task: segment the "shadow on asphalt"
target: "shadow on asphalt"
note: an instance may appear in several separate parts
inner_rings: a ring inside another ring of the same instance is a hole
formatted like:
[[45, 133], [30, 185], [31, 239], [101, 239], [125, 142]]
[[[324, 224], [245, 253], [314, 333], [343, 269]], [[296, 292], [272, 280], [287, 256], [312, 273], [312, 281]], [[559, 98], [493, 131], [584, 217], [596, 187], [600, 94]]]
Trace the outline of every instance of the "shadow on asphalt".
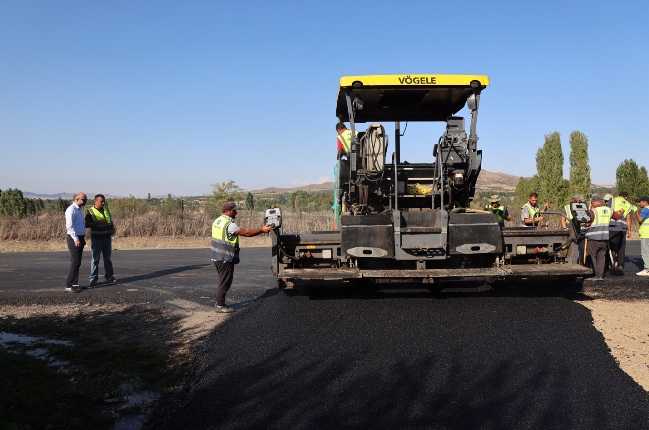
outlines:
[[306, 297], [310, 300], [345, 300], [349, 299], [368, 300], [431, 298], [441, 300], [455, 298], [500, 297], [525, 298], [557, 297], [580, 301], [594, 300], [593, 298], [583, 292], [583, 282], [564, 283], [555, 282], [550, 285], [546, 283], [535, 283], [492, 286], [483, 282], [461, 282], [463, 283], [430, 286], [424, 287], [417, 283], [405, 283], [397, 287], [393, 285], [387, 286], [318, 287], [276, 290], [269, 290], [264, 296], [271, 294], [278, 294], [293, 297]]
[[157, 278], [174, 274], [191, 270], [196, 270], [211, 265], [206, 263], [207, 264], [198, 264], [178, 267], [156, 271], [141, 275], [127, 277], [118, 279], [121, 284], [122, 283], [132, 282]]

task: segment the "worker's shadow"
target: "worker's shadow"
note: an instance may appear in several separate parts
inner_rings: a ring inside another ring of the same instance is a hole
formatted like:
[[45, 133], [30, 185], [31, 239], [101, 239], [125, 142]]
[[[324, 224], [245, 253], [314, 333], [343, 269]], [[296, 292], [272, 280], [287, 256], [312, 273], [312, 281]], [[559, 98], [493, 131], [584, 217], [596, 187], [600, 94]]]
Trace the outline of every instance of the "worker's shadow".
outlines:
[[[146, 274], [122, 278], [119, 279], [118, 284], [127, 283], [157, 278], [191, 270], [196, 270], [211, 265], [206, 263], [204, 264], [199, 264], [184, 266], [161, 270], [156, 271]], [[107, 282], [103, 282], [91, 288], [93, 289], [107, 287], [116, 284]]]

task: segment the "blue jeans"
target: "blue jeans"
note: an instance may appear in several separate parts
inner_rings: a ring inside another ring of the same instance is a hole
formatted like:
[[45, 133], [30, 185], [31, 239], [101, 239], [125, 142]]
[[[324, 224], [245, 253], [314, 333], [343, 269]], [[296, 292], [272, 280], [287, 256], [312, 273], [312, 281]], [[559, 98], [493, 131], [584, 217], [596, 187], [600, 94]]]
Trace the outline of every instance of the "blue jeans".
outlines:
[[91, 244], [91, 260], [90, 281], [98, 281], [98, 273], [100, 256], [103, 254], [105, 277], [107, 279], [113, 278], [113, 267], [111, 259], [111, 254], [112, 242], [110, 237], [107, 239], [92, 239]]

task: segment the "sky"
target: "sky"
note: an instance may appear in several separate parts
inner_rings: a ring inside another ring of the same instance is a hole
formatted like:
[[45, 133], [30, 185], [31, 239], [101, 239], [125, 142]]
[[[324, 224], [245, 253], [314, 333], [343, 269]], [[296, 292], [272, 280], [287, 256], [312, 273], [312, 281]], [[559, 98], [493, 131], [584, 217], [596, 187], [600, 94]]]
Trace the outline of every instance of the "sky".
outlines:
[[[536, 173], [535, 155], [546, 134], [559, 131], [564, 152], [564, 177], [569, 178], [569, 134], [576, 129], [588, 136], [592, 183], [600, 185], [614, 185], [616, 167], [627, 158], [646, 166], [648, 99], [641, 85], [649, 79], [649, 2], [643, 1], [445, 1], [397, 2], [377, 1], [144, 1], [0, 1], [0, 189], [13, 188], [40, 194], [83, 191], [122, 196], [168, 195], [185, 196], [211, 194], [213, 184], [232, 180], [245, 190], [295, 186], [332, 181], [336, 159], [335, 104], [340, 76], [387, 74], [488, 74], [492, 85], [482, 92], [477, 128], [484, 170], [528, 177]], [[432, 162], [432, 149], [443, 130], [443, 124], [409, 123], [402, 141], [402, 161]], [[384, 124], [391, 134], [395, 126]]]

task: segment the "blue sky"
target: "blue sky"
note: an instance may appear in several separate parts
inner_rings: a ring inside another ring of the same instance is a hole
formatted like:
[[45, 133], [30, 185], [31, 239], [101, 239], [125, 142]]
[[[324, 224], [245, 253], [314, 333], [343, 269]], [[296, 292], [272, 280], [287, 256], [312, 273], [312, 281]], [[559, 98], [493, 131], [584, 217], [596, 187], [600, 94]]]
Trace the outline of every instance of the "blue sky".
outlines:
[[[0, 189], [15, 188], [38, 193], [86, 191], [143, 197], [147, 194], [201, 195], [211, 193], [210, 184], [232, 180], [245, 189], [292, 186], [333, 180], [335, 157], [335, 100], [340, 76], [372, 74], [489, 74], [492, 85], [483, 92], [478, 123], [479, 148], [483, 150], [483, 169], [520, 176], [536, 174], [535, 155], [548, 133], [560, 131], [565, 158], [564, 177], [568, 177], [569, 134], [576, 129], [588, 135], [593, 184], [615, 184], [615, 168], [626, 158], [646, 166], [648, 103], [644, 84], [649, 77], [649, 3], [645, 1], [435, 2], [328, 1], [223, 2], [195, 1], [6, 1], [0, 3]], [[432, 148], [444, 128], [440, 125], [410, 123], [402, 142], [402, 159], [414, 162], [432, 161]]]

